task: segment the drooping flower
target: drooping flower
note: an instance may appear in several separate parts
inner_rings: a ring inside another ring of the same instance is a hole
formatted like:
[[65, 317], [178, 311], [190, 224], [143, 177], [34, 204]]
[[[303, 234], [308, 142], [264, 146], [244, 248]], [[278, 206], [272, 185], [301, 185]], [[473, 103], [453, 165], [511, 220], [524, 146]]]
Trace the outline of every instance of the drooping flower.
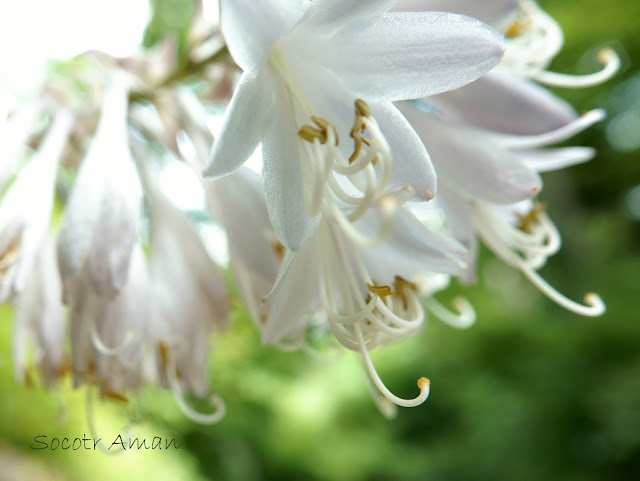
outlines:
[[21, 171], [0, 202], [0, 302], [4, 302], [15, 297], [24, 287], [33, 269], [33, 265], [49, 228], [53, 205], [54, 189], [58, 165], [69, 134], [73, 125], [73, 117], [69, 111], [61, 110], [56, 115], [40, 146], [29, 162]]
[[147, 171], [144, 178], [151, 209], [151, 257], [150, 262], [153, 329], [149, 338], [154, 354], [159, 383], [170, 388], [182, 410], [191, 418], [202, 423], [215, 423], [225, 415], [225, 404], [217, 395], [210, 396], [209, 400], [216, 409], [212, 414], [197, 413], [185, 400], [185, 393], [192, 393], [199, 397], [207, 395], [208, 381], [208, 361], [210, 349], [210, 335], [214, 329], [223, 329], [227, 326], [228, 306], [228, 296], [221, 273], [186, 217], [166, 198]]
[[438, 203], [444, 210], [446, 222], [454, 236], [470, 249], [470, 269], [463, 277], [473, 281], [475, 273], [476, 233], [503, 260], [522, 272], [549, 297], [567, 309], [585, 315], [601, 315], [605, 306], [597, 295], [590, 293], [585, 297], [586, 307], [564, 297], [544, 281], [536, 272], [560, 246], [560, 238], [555, 226], [544, 212], [532, 200], [543, 187], [538, 173], [561, 168], [588, 160], [594, 155], [593, 149], [580, 147], [548, 149], [542, 148], [565, 140], [603, 118], [604, 114], [601, 110], [594, 110], [555, 130], [535, 135], [519, 135], [505, 134], [476, 128], [451, 125], [406, 104], [400, 108], [429, 146], [438, 174]]
[[35, 263], [24, 288], [15, 301], [15, 315], [13, 341], [13, 358], [16, 382], [30, 383], [28, 349], [30, 344], [34, 346], [35, 363], [41, 373], [44, 384], [50, 386], [57, 382], [68, 371], [69, 365], [65, 351], [66, 313], [60, 298], [60, 283], [56, 263], [54, 242], [50, 235], [47, 235], [40, 245]]
[[231, 54], [244, 72], [229, 106], [221, 135], [214, 144], [211, 164], [204, 174], [217, 177], [234, 172], [261, 143], [264, 159], [263, 175], [269, 215], [279, 239], [286, 246], [295, 250], [311, 235], [318, 220], [309, 209], [321, 186], [314, 174], [324, 168], [326, 148], [308, 149], [297, 133], [304, 125], [311, 125], [315, 119], [330, 119], [338, 132], [349, 131], [351, 106], [358, 97], [366, 100], [380, 124], [382, 136], [403, 164], [394, 168], [390, 186], [410, 183], [420, 198], [429, 199], [434, 195], [435, 178], [424, 147], [390, 101], [422, 97], [458, 87], [473, 80], [496, 64], [502, 53], [500, 37], [488, 27], [469, 18], [439, 13], [385, 13], [394, 1], [378, 0], [367, 3], [335, 0], [280, 2], [265, 0], [257, 7], [255, 2], [223, 1], [221, 7], [222, 28]]
[[137, 237], [140, 218], [142, 193], [138, 176], [129, 147], [127, 124], [128, 96], [130, 81], [123, 72], [115, 72], [104, 94], [100, 119], [76, 178], [61, 224], [58, 240], [58, 259], [65, 297], [74, 281], [81, 272], [84, 266], [88, 266], [89, 280], [97, 294], [112, 299], [125, 284], [132, 251]]

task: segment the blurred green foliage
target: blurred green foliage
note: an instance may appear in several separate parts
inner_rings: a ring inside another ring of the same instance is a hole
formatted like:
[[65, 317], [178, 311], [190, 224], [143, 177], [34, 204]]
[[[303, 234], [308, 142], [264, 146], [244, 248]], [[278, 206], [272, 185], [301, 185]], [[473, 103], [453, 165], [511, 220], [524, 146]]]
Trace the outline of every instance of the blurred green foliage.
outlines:
[[[228, 416], [217, 426], [197, 426], [182, 416], [168, 393], [151, 388], [135, 398], [127, 409], [107, 402], [94, 405], [100, 436], [111, 438], [133, 419], [132, 434], [175, 438], [182, 446], [176, 451], [131, 452], [115, 457], [96, 452], [34, 451], [29, 448], [37, 434], [74, 437], [88, 432], [85, 420], [85, 391], [66, 386], [57, 394], [13, 384], [10, 356], [11, 326], [8, 308], [1, 313], [0, 338], [0, 451], [28, 464], [56, 465], [54, 479], [204, 479], [233, 481], [266, 480], [360, 480], [535, 481], [543, 479], [575, 481], [640, 480], [640, 337], [638, 276], [640, 272], [639, 225], [624, 206], [624, 193], [640, 183], [639, 149], [620, 154], [606, 142], [606, 122], [570, 142], [574, 145], [595, 145], [600, 154], [589, 163], [547, 176], [544, 196], [563, 235], [564, 247], [541, 273], [555, 286], [577, 300], [587, 290], [599, 291], [609, 308], [602, 318], [583, 318], [566, 312], [541, 295], [518, 274], [483, 251], [480, 273], [482, 285], [462, 290], [478, 311], [478, 323], [467, 331], [456, 331], [431, 318], [419, 336], [373, 353], [374, 361], [391, 390], [402, 396], [415, 396], [417, 378], [426, 374], [433, 382], [429, 400], [419, 408], [401, 409], [393, 422], [383, 419], [371, 401], [364, 371], [350, 352], [334, 363], [319, 363], [300, 353], [284, 353], [262, 345], [243, 309], [236, 309], [231, 331], [214, 337], [211, 365], [212, 388], [228, 402]], [[624, 70], [605, 86], [575, 91], [558, 91], [580, 110], [608, 106], [610, 118], [640, 99], [624, 98], [625, 86], [638, 78], [640, 3], [633, 0], [547, 1], [540, 2], [564, 27], [567, 45], [552, 67], [559, 71], [580, 72], [603, 44], [613, 45], [624, 57]], [[148, 44], [168, 33], [181, 36], [191, 12], [190, 1], [154, 0], [155, 13], [146, 34]], [[63, 403], [67, 419], [56, 423]]]

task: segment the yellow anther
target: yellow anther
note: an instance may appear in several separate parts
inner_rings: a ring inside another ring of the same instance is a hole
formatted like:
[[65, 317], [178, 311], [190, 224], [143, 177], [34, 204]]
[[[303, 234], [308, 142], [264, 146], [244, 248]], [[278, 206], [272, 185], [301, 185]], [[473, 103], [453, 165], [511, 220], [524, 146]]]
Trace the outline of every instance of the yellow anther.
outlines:
[[372, 116], [371, 111], [368, 105], [364, 100], [360, 99], [356, 99], [355, 104], [356, 112], [356, 116], [365, 117], [370, 117]]
[[401, 299], [403, 304], [403, 308], [407, 309], [408, 305], [408, 301], [405, 289], [408, 289], [412, 291], [417, 292], [418, 288], [416, 284], [407, 280], [400, 276], [395, 276], [394, 285], [395, 290], [394, 295]]
[[519, 221], [518, 229], [524, 232], [531, 232], [533, 225], [538, 219], [540, 215], [546, 210], [547, 206], [546, 202], [534, 202], [533, 206], [529, 212], [525, 214], [521, 214], [517, 213]]
[[311, 119], [318, 127], [314, 127], [309, 125], [303, 125], [298, 132], [298, 135], [305, 140], [312, 143], [317, 139], [323, 144], [327, 143], [329, 130], [333, 131], [336, 146], [339, 142], [337, 131], [333, 125], [326, 119], [320, 117], [312, 116]]
[[282, 243], [278, 241], [275, 241], [272, 245], [273, 250], [276, 255], [277, 256], [279, 261], [282, 261], [286, 249]]
[[418, 387], [422, 390], [430, 386], [430, 381], [429, 379], [425, 377], [421, 377], [417, 382]]
[[504, 32], [506, 37], [510, 39], [516, 38], [524, 33], [529, 27], [531, 23], [531, 20], [527, 18], [522, 18], [524, 19], [519, 19], [515, 20], [508, 25]]
[[113, 391], [107, 391], [103, 393], [103, 397], [116, 401], [121, 402], [126, 404], [130, 402], [127, 396], [121, 393]]
[[163, 340], [157, 342], [157, 347], [160, 357], [160, 358], [163, 368], [166, 368], [169, 364], [169, 349], [167, 345]]
[[384, 285], [383, 286], [373, 285], [367, 284], [367, 287], [370, 292], [379, 296], [384, 297], [382, 296], [387, 296], [392, 294], [392, 290], [390, 286]]

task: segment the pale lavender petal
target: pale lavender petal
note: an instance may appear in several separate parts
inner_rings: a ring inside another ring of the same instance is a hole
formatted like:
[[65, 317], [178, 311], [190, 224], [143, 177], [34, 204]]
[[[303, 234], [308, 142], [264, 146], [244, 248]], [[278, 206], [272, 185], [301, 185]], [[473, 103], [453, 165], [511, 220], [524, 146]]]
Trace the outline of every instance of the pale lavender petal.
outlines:
[[330, 39], [324, 49], [318, 49], [317, 59], [338, 72], [350, 90], [367, 101], [380, 100], [398, 100], [420, 98], [460, 87], [476, 79], [498, 63], [503, 54], [502, 35], [475, 19], [458, 15], [436, 12], [421, 12], [417, 13], [392, 13], [383, 15], [378, 21], [359, 29], [345, 29]]

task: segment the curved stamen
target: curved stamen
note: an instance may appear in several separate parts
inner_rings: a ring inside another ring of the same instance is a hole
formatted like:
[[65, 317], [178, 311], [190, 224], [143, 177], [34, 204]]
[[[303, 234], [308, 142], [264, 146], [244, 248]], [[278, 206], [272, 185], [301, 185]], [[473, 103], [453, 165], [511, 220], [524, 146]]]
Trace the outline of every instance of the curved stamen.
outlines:
[[417, 383], [420, 389], [420, 394], [412, 399], [404, 399], [397, 396], [390, 392], [384, 384], [378, 374], [371, 360], [360, 329], [356, 326], [356, 334], [360, 347], [360, 351], [363, 356], [366, 368], [371, 379], [382, 395], [394, 404], [404, 407], [414, 407], [423, 403], [428, 397], [430, 390], [430, 381], [424, 377], [420, 378]]
[[609, 80], [617, 73], [620, 68], [621, 62], [619, 57], [613, 49], [606, 47], [599, 52], [597, 57], [599, 62], [604, 66], [600, 71], [584, 75], [576, 75], [564, 74], [545, 70], [541, 70], [530, 75], [530, 77], [546, 85], [554, 87], [577, 88], [582, 88], [594, 86], [601, 84]]
[[523, 264], [520, 269], [531, 282], [544, 294], [559, 305], [570, 311], [584, 316], [595, 317], [602, 315], [606, 310], [606, 306], [599, 295], [592, 292], [586, 294], [584, 300], [586, 305], [578, 303], [568, 298], [559, 292], [546, 281], [534, 270], [528, 266]]
[[208, 401], [216, 409], [210, 413], [202, 413], [197, 411], [189, 405], [184, 395], [183, 390], [177, 377], [177, 369], [172, 355], [169, 348], [162, 342], [159, 345], [162, 359], [169, 384], [177, 404], [184, 414], [193, 421], [202, 424], [214, 424], [222, 420], [226, 413], [226, 406], [222, 398], [215, 394], [210, 395]]
[[453, 299], [452, 304], [457, 313], [453, 312], [445, 307], [438, 301], [432, 297], [425, 301], [426, 306], [434, 315], [447, 324], [455, 328], [464, 329], [468, 328], [474, 324], [476, 320], [476, 315], [475, 310], [470, 302], [466, 299], [461, 297], [457, 297]]
[[113, 356], [121, 353], [127, 348], [136, 337], [135, 333], [131, 331], [127, 331], [125, 338], [122, 343], [114, 347], [110, 348], [103, 342], [97, 329], [95, 317], [91, 315], [90, 324], [90, 338], [95, 349], [100, 353], [107, 356]]
[[[559, 305], [577, 314], [588, 316], [598, 316], [603, 314], [606, 310], [606, 306], [598, 295], [594, 293], [588, 293], [585, 297], [585, 305], [580, 304], [564, 296], [543, 279], [531, 265], [531, 260], [527, 258], [523, 259], [519, 254], [511, 250], [499, 237], [494, 230], [494, 226], [489, 223], [480, 221], [475, 223], [479, 234], [488, 247], [499, 257], [505, 262], [520, 271], [544, 294]], [[476, 214], [481, 213], [482, 209], [477, 206], [474, 210]]]
[[562, 142], [570, 138], [589, 127], [605, 118], [606, 114], [603, 109], [594, 109], [583, 114], [573, 121], [557, 129], [542, 134], [534, 135], [524, 135], [492, 134], [492, 138], [502, 146], [507, 149], [533, 149], [550, 145]]

